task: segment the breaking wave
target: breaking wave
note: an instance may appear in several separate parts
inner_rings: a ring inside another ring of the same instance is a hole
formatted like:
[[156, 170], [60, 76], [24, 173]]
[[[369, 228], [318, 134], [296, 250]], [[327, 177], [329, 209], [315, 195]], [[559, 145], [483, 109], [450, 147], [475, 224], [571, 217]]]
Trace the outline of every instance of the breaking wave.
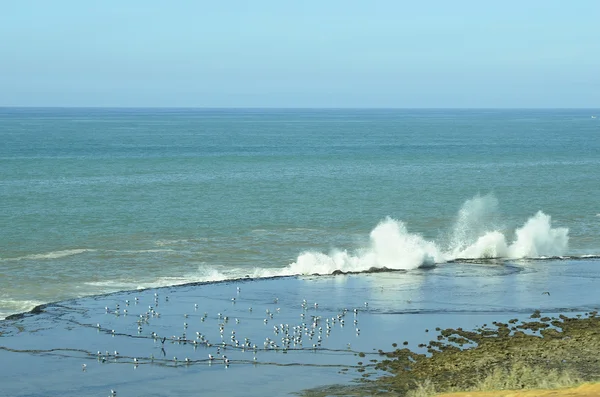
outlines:
[[31, 254], [18, 257], [10, 258], [4, 258], [0, 259], [0, 261], [9, 261], [32, 260], [57, 259], [70, 256], [77, 255], [89, 252], [95, 252], [95, 249], [69, 249], [65, 250], [61, 250], [44, 253], [36, 254]]
[[255, 276], [319, 274], [330, 274], [337, 271], [346, 272], [360, 272], [375, 268], [407, 270], [430, 266], [459, 259], [502, 258], [510, 259], [555, 257], [564, 255], [568, 248], [568, 228], [552, 228], [551, 217], [539, 211], [531, 217], [520, 227], [509, 233], [501, 228], [497, 199], [490, 195], [478, 196], [466, 201], [459, 212], [448, 242], [444, 248], [442, 242], [430, 241], [418, 234], [409, 232], [407, 227], [402, 221], [390, 218], [383, 219], [371, 232], [368, 246], [350, 252], [345, 250], [335, 250], [329, 253], [315, 252], [310, 251], [300, 254], [295, 262], [278, 271], [256, 269]]

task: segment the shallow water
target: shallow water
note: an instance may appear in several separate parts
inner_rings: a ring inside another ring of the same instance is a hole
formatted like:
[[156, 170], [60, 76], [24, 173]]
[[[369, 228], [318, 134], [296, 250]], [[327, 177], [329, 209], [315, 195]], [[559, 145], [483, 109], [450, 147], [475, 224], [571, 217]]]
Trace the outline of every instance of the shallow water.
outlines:
[[[489, 261], [485, 263], [451, 263], [432, 268], [400, 272], [328, 276], [294, 277], [232, 281], [116, 293], [61, 302], [44, 307], [44, 312], [0, 322], [0, 394], [15, 396], [61, 396], [106, 395], [114, 388], [120, 396], [135, 395], [283, 395], [318, 386], [350, 383], [359, 378], [358, 363], [380, 358], [376, 350], [393, 350], [392, 343], [422, 352], [416, 345], [436, 339], [435, 328], [461, 327], [467, 329], [513, 318], [525, 319], [537, 308], [545, 314], [588, 312], [600, 308], [597, 281], [600, 276], [600, 260], [584, 259], [514, 261]], [[274, 326], [288, 325], [289, 334], [302, 323], [302, 344], [283, 349], [283, 331], [275, 332]], [[158, 312], [160, 316], [150, 314], [138, 330], [138, 319], [150, 310]], [[235, 347], [234, 339], [244, 346], [246, 337], [256, 347]], [[216, 345], [223, 341], [227, 346], [218, 350]], [[227, 367], [221, 355], [226, 355], [230, 362]], [[313, 316], [320, 317], [313, 329]], [[196, 332], [201, 332], [205, 339], [197, 339]], [[356, 355], [360, 352], [367, 354], [363, 359]], [[224, 324], [222, 338], [219, 324]], [[338, 315], [345, 320], [342, 327]], [[209, 361], [208, 353], [216, 357]]]

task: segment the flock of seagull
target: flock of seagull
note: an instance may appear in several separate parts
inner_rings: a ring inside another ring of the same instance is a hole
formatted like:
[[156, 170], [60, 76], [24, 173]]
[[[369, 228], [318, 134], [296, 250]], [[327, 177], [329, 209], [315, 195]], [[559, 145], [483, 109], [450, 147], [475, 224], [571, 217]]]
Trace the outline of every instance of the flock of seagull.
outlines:
[[[272, 334], [261, 341], [255, 341], [247, 336], [242, 336], [236, 331], [237, 325], [241, 322], [240, 318], [231, 319], [222, 313], [211, 316], [206, 312], [198, 316], [199, 304], [194, 304], [193, 308], [195, 315], [191, 317], [187, 314], [183, 314], [181, 332], [174, 335], [160, 335], [155, 331], [144, 331], [152, 327], [155, 320], [162, 318], [157, 309], [163, 302], [169, 302], [169, 296], [160, 297], [157, 291], [152, 302], [145, 311], [138, 313], [142, 303], [139, 297], [135, 297], [133, 301], [125, 300], [122, 304], [116, 303], [114, 307], [105, 306], [105, 315], [135, 317], [138, 335], [103, 327], [99, 322], [95, 326], [99, 332], [107, 333], [113, 336], [124, 335], [152, 339], [155, 347], [160, 349], [161, 354], [156, 358], [153, 354], [143, 357], [132, 357], [128, 355], [122, 355], [117, 351], [97, 351], [96, 358], [100, 363], [115, 362], [125, 363], [130, 361], [136, 369], [140, 364], [158, 363], [164, 365], [171, 365], [205, 363], [211, 365], [219, 363], [228, 368], [232, 361], [226, 354], [228, 350], [239, 352], [248, 352], [252, 354], [252, 360], [234, 360], [238, 363], [259, 363], [257, 356], [258, 352], [318, 351], [322, 348], [336, 326], [344, 328], [347, 323], [352, 322], [356, 337], [360, 335], [359, 322], [359, 313], [368, 309], [368, 303], [364, 302], [364, 308], [341, 309], [335, 314], [330, 316], [325, 314], [330, 312], [319, 310], [319, 303], [309, 303], [305, 298], [300, 303], [300, 318], [296, 325], [277, 321], [281, 311], [280, 307], [265, 309], [262, 322], [272, 330]], [[201, 346], [207, 349], [207, 356], [203, 359], [193, 359], [186, 357], [182, 360], [175, 356], [170, 359], [166, 358], [165, 343], [193, 346], [194, 351]], [[241, 288], [237, 287], [236, 294], [231, 300], [231, 305], [239, 305], [241, 300]], [[256, 318], [257, 312], [250, 306], [246, 313]], [[279, 299], [274, 297], [271, 304], [278, 305]], [[87, 371], [87, 364], [82, 364], [82, 370]], [[345, 350], [352, 349], [349, 342]], [[116, 396], [114, 389], [110, 396]], [[209, 324], [216, 319], [216, 324]], [[205, 333], [198, 329], [205, 329]]]

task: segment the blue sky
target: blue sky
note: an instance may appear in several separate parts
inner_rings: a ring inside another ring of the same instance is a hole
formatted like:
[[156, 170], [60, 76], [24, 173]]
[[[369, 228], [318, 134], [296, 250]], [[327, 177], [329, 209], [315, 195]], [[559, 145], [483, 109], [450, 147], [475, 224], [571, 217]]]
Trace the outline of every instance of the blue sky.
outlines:
[[59, 0], [0, 0], [0, 106], [319, 107], [600, 107], [600, 0], [452, 1], [351, 0], [255, 1]]

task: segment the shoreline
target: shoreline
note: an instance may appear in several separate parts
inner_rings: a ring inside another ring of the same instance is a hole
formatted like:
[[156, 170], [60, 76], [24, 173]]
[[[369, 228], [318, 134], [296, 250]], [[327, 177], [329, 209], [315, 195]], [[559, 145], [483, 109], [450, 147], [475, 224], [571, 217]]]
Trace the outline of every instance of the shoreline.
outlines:
[[[573, 389], [591, 382], [600, 382], [600, 319], [597, 310], [569, 317], [563, 314], [549, 317], [536, 310], [527, 320], [510, 319], [507, 323], [495, 322], [489, 326], [485, 324], [473, 331], [467, 331], [461, 328], [438, 329], [438, 337], [427, 344], [427, 354], [418, 354], [405, 347], [389, 352], [379, 351], [383, 359], [376, 362], [374, 368], [387, 374], [372, 381], [368, 380], [361, 387], [380, 391], [384, 390], [392, 394], [423, 397], [428, 396], [461, 397], [496, 396], [538, 396], [531, 390], [542, 390], [555, 393]], [[600, 383], [592, 388], [597, 391], [596, 395], [600, 394]], [[547, 394], [559, 396], [564, 394]]]
[[[402, 273], [395, 272], [333, 276], [286, 276], [263, 279], [228, 280], [109, 293], [36, 306], [35, 310], [0, 322], [0, 361], [13, 363], [0, 375], [1, 389], [8, 395], [22, 396], [65, 395], [102, 395], [113, 386], [122, 394], [152, 394], [159, 390], [188, 394], [200, 382], [213, 393], [233, 395], [338, 395], [342, 394], [371, 395], [373, 390], [389, 390], [388, 395], [406, 395], [396, 383], [426, 382], [441, 367], [447, 376], [432, 381], [446, 381], [457, 363], [463, 378], [472, 377], [467, 364], [475, 360], [500, 365], [492, 340], [509, 347], [515, 342], [506, 337], [517, 332], [516, 343], [544, 334], [562, 344], [570, 343], [556, 337], [558, 325], [574, 332], [570, 337], [587, 337], [589, 329], [578, 325], [596, 320], [595, 294], [580, 291], [594, 291], [594, 278], [576, 277], [577, 283], [563, 284], [558, 279], [550, 285], [538, 276], [541, 271], [561, 272], [565, 269], [577, 270], [576, 276], [598, 271], [595, 260], [574, 268], [570, 262], [555, 261], [553, 266], [523, 265], [536, 271], [527, 272], [513, 271], [512, 266], [476, 266], [452, 264], [422, 271]], [[489, 347], [478, 358], [465, 348], [476, 343]], [[403, 360], [411, 361], [411, 376], [398, 370], [403, 364]], [[500, 303], [508, 293], [519, 294], [511, 303]], [[527, 318], [537, 306], [543, 310], [536, 319]], [[21, 379], [35, 379], [35, 383], [24, 386]], [[454, 390], [467, 389], [464, 383], [453, 385]], [[456, 277], [463, 270], [468, 277]], [[551, 296], [541, 293], [550, 290]]]
[[[30, 314], [40, 314], [45, 308], [67, 302], [88, 298], [95, 298], [108, 297], [115, 294], [126, 293], [142, 292], [150, 290], [159, 290], [182, 287], [186, 287], [218, 284], [235, 283], [251, 282], [259, 280], [269, 280], [293, 278], [306, 277], [333, 277], [366, 274], [389, 273], [405, 273], [409, 270], [401, 269], [393, 269], [385, 267], [379, 268], [373, 267], [363, 271], [346, 271], [336, 270], [329, 274], [319, 274], [317, 273], [311, 274], [279, 275], [259, 277], [253, 277], [248, 275], [241, 277], [221, 280], [203, 281], [195, 281], [181, 284], [177, 284], [154, 287], [147, 287], [136, 289], [119, 290], [115, 291], [98, 294], [87, 295], [54, 301], [35, 305], [31, 310], [9, 314], [5, 317], [0, 319], [0, 321], [20, 319]], [[421, 269], [427, 269], [426, 266]]]
[[299, 277], [329, 277], [345, 275], [353, 275], [383, 273], [406, 273], [412, 270], [427, 270], [447, 264], [485, 264], [502, 266], [511, 261], [540, 262], [548, 261], [589, 260], [600, 260], [600, 254], [581, 254], [579, 255], [570, 255], [515, 259], [505, 258], [458, 258], [450, 260], [430, 266], [425, 266], [409, 270], [388, 268], [384, 267], [380, 268], [374, 267], [361, 271], [348, 271], [336, 270], [328, 274], [318, 274], [320, 273], [306, 274], [276, 275], [260, 277], [254, 277], [247, 275], [243, 277], [231, 278], [219, 280], [196, 281], [177, 284], [158, 286], [150, 286], [137, 289], [132, 289], [118, 290], [102, 293], [96, 293], [88, 295], [79, 296], [42, 303], [34, 306], [29, 310], [11, 313], [0, 319], [0, 322], [4, 320], [20, 318], [28, 314], [34, 314], [39, 311], [50, 305], [86, 298], [102, 297], [120, 293], [139, 292], [150, 290], [160, 290], [168, 288], [207, 285], [232, 282], [248, 282], [260, 280], [281, 279]]

